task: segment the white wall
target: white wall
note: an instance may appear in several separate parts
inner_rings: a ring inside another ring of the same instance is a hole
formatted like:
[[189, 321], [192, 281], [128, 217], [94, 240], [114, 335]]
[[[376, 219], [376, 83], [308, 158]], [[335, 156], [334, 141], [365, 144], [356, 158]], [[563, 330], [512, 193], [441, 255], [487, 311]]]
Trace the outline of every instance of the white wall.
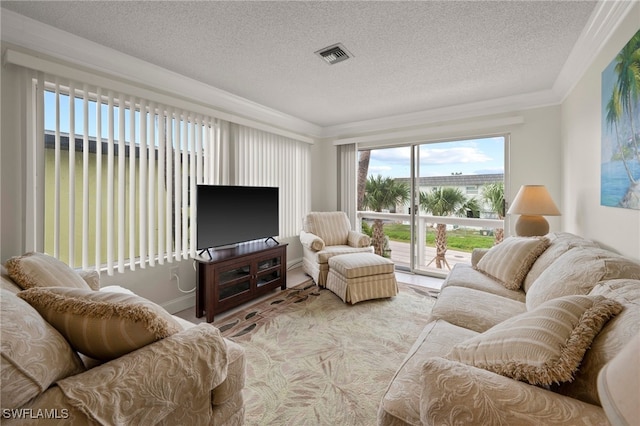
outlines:
[[312, 171], [312, 202], [311, 211], [336, 211], [338, 202], [337, 197], [337, 148], [328, 140], [321, 140], [312, 146]]
[[23, 170], [24, 154], [22, 139], [20, 132], [21, 126], [17, 125], [20, 119], [20, 106], [18, 102], [18, 85], [14, 83], [20, 78], [15, 67], [4, 66], [1, 71], [1, 112], [0, 123], [2, 123], [0, 134], [0, 201], [0, 261], [4, 261], [14, 253], [24, 251], [22, 232], [24, 221], [24, 196], [25, 190], [22, 177], [24, 174]]
[[562, 165], [564, 190], [563, 199], [563, 227], [566, 231], [576, 233], [597, 241], [601, 244], [614, 249], [625, 255], [640, 259], [640, 211], [634, 210], [600, 206], [601, 121], [601, 73], [615, 57], [620, 50], [640, 28], [640, 3], [636, 5], [611, 37], [597, 57], [563, 103], [561, 112], [562, 116], [561, 127], [563, 146], [563, 161]]
[[[407, 142], [424, 142], [454, 138], [465, 138], [501, 134], [508, 134], [510, 138], [510, 153], [509, 157], [510, 179], [507, 183], [505, 193], [508, 200], [512, 200], [522, 184], [545, 184], [559, 208], [563, 211], [562, 200], [560, 118], [560, 106], [546, 107], [509, 113], [448, 122], [442, 122], [421, 127], [411, 131], [423, 132], [425, 136], [419, 139], [399, 140], [385, 137], [385, 131], [363, 136], [382, 140], [366, 144], [380, 146]], [[322, 179], [322, 174], [337, 168], [336, 150], [332, 139], [316, 144], [314, 154], [328, 162], [317, 165], [318, 175], [313, 190], [314, 210], [335, 210], [337, 195], [337, 184], [335, 179]], [[548, 217], [551, 231], [560, 231], [561, 221], [559, 217]], [[492, 125], [501, 121], [507, 122], [514, 117], [521, 117], [523, 122], [518, 124]], [[508, 219], [508, 228], [513, 232], [515, 220]], [[387, 134], [392, 135], [398, 129], [391, 129]], [[439, 128], [443, 128], [447, 130], [440, 133]]]

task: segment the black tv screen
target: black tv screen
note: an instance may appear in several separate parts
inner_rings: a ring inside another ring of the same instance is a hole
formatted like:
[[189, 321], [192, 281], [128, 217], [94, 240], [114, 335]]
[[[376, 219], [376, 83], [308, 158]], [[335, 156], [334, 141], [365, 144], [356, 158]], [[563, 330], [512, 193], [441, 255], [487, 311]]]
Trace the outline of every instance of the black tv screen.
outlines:
[[216, 185], [197, 185], [197, 249], [202, 250], [265, 238], [279, 236], [279, 189], [275, 187], [259, 187]]

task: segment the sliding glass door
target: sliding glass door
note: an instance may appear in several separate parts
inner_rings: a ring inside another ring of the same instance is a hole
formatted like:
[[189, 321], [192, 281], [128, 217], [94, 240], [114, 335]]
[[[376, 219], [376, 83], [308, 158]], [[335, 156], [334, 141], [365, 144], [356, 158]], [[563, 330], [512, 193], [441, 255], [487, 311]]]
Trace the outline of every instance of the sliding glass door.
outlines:
[[[358, 207], [363, 229], [374, 237], [374, 246], [377, 252], [392, 259], [398, 269], [443, 277], [458, 262], [469, 263], [472, 249], [478, 247], [489, 247], [502, 238], [504, 208], [505, 152], [507, 148], [507, 137], [495, 137], [406, 145], [406, 146], [360, 150], [360, 160], [368, 157], [366, 185], [360, 186]], [[361, 177], [364, 173], [362, 160], [360, 166]]]

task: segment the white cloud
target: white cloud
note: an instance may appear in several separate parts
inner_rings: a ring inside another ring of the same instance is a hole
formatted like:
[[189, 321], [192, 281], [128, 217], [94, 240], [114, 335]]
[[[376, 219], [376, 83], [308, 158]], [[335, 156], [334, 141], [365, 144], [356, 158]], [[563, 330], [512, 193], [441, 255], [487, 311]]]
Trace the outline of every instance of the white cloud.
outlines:
[[480, 163], [492, 161], [492, 158], [480, 151], [476, 147], [468, 146], [457, 146], [459, 147], [439, 148], [424, 148], [420, 150], [421, 163], [440, 164], [457, 164]]
[[390, 166], [374, 165], [370, 165], [369, 170], [368, 168], [369, 175], [376, 175], [378, 174], [385, 175], [392, 171], [394, 169]]

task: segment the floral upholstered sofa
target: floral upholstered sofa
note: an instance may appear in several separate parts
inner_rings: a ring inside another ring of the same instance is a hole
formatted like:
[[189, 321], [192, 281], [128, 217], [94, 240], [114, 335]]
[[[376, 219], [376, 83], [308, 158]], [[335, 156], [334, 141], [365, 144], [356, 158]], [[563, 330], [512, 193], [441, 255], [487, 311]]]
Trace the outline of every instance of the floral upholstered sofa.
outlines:
[[242, 393], [245, 377], [245, 353], [242, 347], [223, 338], [218, 329], [209, 324], [196, 325], [170, 315], [162, 308], [118, 286], [100, 288], [98, 273], [77, 273], [65, 264], [45, 254], [30, 253], [10, 259], [1, 269], [1, 392], [2, 424], [139, 425], [155, 424], [176, 425], [242, 425], [244, 420], [244, 405]]
[[[626, 347], [624, 354], [630, 354], [636, 367], [640, 361], [640, 262], [599, 247], [596, 243], [569, 233], [553, 233], [541, 238], [510, 237], [489, 250], [476, 250], [472, 256], [472, 264], [457, 264], [449, 274], [430, 316], [430, 320], [400, 366], [385, 392], [379, 407], [378, 418], [379, 425], [459, 425], [463, 424], [520, 425], [560, 424], [567, 425], [605, 425], [619, 414], [611, 407], [608, 388], [599, 373], [606, 364], [611, 371], [612, 360]], [[637, 413], [640, 400], [640, 376], [636, 374], [612, 393], [628, 397]]]

